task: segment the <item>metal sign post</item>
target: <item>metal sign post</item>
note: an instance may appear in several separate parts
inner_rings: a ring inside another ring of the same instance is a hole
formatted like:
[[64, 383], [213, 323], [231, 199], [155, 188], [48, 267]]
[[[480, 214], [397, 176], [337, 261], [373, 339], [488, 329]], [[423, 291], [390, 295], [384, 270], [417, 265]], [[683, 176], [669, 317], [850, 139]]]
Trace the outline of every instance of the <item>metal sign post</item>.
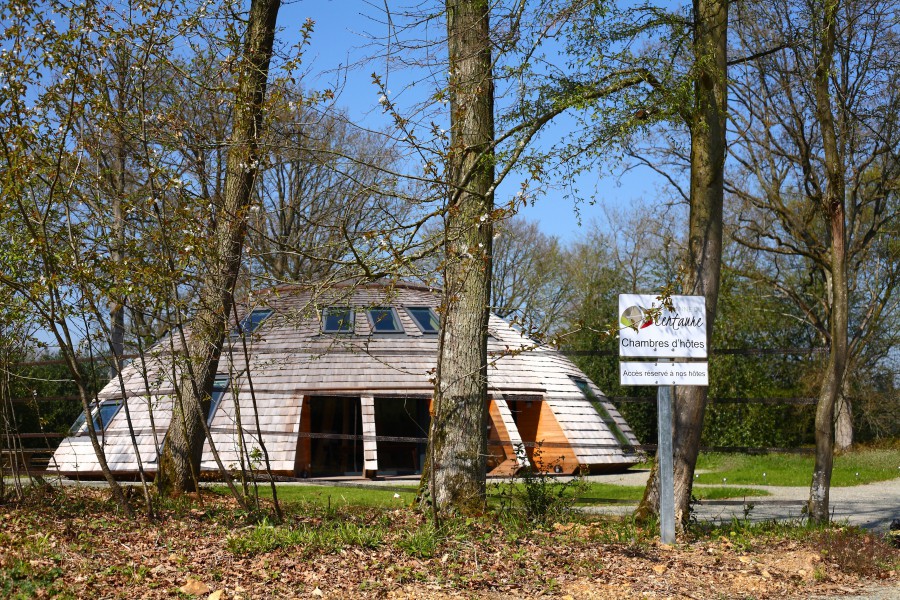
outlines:
[[660, 532], [662, 544], [675, 544], [674, 490], [673, 418], [673, 406], [674, 386], [658, 386], [658, 449], [657, 453], [659, 458], [659, 498]]
[[673, 420], [674, 385], [708, 385], [708, 362], [671, 362], [673, 358], [707, 358], [707, 338], [705, 300], [702, 296], [671, 296], [672, 309], [668, 310], [661, 306], [659, 299], [651, 295], [624, 294], [619, 296], [619, 349], [620, 357], [653, 358], [650, 362], [620, 362], [620, 381], [622, 385], [658, 385], [658, 461], [660, 536], [663, 544], [675, 544]]

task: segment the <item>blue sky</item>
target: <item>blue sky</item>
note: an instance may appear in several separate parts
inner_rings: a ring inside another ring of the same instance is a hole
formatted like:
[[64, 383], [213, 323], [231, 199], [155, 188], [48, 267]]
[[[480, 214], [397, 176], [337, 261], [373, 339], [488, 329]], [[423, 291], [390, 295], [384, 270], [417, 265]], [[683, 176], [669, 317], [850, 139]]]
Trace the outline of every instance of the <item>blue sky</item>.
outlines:
[[[385, 24], [382, 4], [355, 0], [311, 0], [284, 4], [279, 15], [280, 39], [284, 43], [295, 40], [301, 25], [308, 17], [315, 22], [311, 43], [305, 50], [303, 67], [309, 70], [303, 81], [307, 87], [324, 88], [332, 86], [338, 76], [336, 69], [356, 62], [375, 53], [375, 48], [366, 36], [384, 37], [388, 30]], [[551, 192], [520, 213], [530, 220], [536, 221], [545, 233], [557, 236], [564, 241], [576, 239], [592, 219], [603, 220], [603, 203], [621, 211], [637, 200], [652, 201], [660, 191], [661, 179], [645, 168], [622, 174], [600, 174], [601, 168], [571, 181], [558, 180], [551, 183], [552, 187], [576, 186], [583, 197], [595, 196], [599, 201], [592, 205], [583, 203], [576, 209], [573, 201], [562, 197], [562, 192]], [[406, 83], [416, 76], [412, 70], [388, 70], [382, 60], [340, 73], [343, 86], [337, 104], [346, 109], [356, 122], [372, 128], [387, 125], [387, 119], [378, 103], [379, 93], [371, 79], [371, 72], [388, 73], [388, 86], [399, 106], [419, 100], [430, 89], [426, 81], [410, 88]], [[497, 192], [497, 204], [507, 201], [518, 189], [519, 179], [512, 175]], [[556, 130], [550, 129], [543, 139], [552, 139], [566, 125], [558, 125]]]

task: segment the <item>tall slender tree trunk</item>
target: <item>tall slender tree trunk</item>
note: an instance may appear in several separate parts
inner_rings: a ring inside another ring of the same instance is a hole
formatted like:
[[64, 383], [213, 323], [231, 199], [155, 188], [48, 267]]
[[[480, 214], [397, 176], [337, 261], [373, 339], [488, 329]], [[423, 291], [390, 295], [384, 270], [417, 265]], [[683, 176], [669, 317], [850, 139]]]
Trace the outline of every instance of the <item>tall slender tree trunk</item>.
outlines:
[[[112, 354], [110, 360], [115, 361], [111, 364], [110, 373], [111, 379], [121, 372], [125, 347], [125, 298], [121, 295], [110, 302], [110, 347]], [[114, 200], [113, 210], [114, 214], [114, 224], [113, 239], [117, 247], [111, 252], [111, 260], [121, 266], [123, 258], [121, 246], [124, 242], [124, 219], [121, 198]]]
[[226, 328], [227, 318], [233, 302], [233, 292], [239, 272], [251, 192], [258, 169], [259, 154], [258, 148], [269, 67], [280, 0], [252, 0], [234, 104], [233, 130], [227, 159], [225, 189], [222, 205], [218, 209], [211, 256], [199, 296], [199, 307], [191, 327], [183, 373], [187, 380], [182, 387], [183, 397], [181, 402], [175, 402], [171, 423], [160, 460], [157, 484], [162, 493], [180, 493], [195, 490], [193, 472], [199, 472], [205, 433], [203, 425], [210, 407], [210, 393], [216, 373]]
[[827, 522], [829, 518], [829, 495], [833, 464], [835, 415], [836, 404], [842, 392], [848, 356], [849, 293], [847, 276], [845, 194], [845, 172], [832, 105], [830, 81], [835, 48], [839, 0], [829, 0], [823, 5], [822, 22], [817, 29], [820, 35], [818, 47], [819, 53], [813, 82], [817, 117], [820, 127], [825, 158], [826, 188], [821, 209], [827, 221], [830, 246], [830, 293], [832, 309], [830, 327], [831, 342], [828, 362], [818, 397], [815, 424], [815, 461], [808, 504], [809, 519], [816, 522]]
[[[113, 221], [111, 235], [112, 241], [111, 260], [116, 265], [122, 265], [124, 259], [123, 250], [125, 239], [125, 220], [123, 206], [127, 188], [127, 164], [128, 152], [124, 138], [125, 134], [118, 122], [115, 134], [116, 144], [116, 170], [112, 201]], [[124, 352], [125, 330], [125, 297], [120, 293], [110, 302], [110, 344], [114, 363], [111, 368], [111, 379], [121, 371]], [[126, 119], [125, 92], [125, 74], [121, 72], [124, 67], [118, 64], [117, 118], [121, 120]], [[121, 290], [121, 286], [117, 284], [116, 288]]]
[[487, 329], [490, 301], [494, 159], [491, 147], [494, 135], [493, 108], [493, 84], [489, 30], [489, 3], [485, 0], [446, 0], [450, 81], [451, 143], [448, 160], [449, 203], [445, 226], [445, 284], [441, 317], [442, 321], [432, 423], [429, 439], [429, 464], [423, 477], [438, 511], [453, 511], [470, 514], [482, 511], [485, 505], [487, 398]]
[[[705, 296], [707, 317], [707, 349], [711, 346], [719, 290], [722, 250], [722, 232], [724, 185], [724, 166], [726, 153], [728, 0], [694, 0], [694, 105], [690, 121], [691, 144], [690, 209], [687, 268], [683, 284], [684, 294]], [[676, 519], [683, 525], [688, 522], [694, 471], [698, 455], [707, 399], [707, 387], [680, 387], [676, 389], [673, 434], [675, 503]], [[660, 489], [655, 466], [636, 515], [645, 518], [658, 512]]]
[[837, 402], [835, 424], [835, 446], [837, 450], [846, 450], [852, 447], [854, 439], [852, 403], [850, 380], [846, 375], [846, 373], [852, 372], [852, 368], [848, 365], [845, 370], [845, 374], [840, 395]]

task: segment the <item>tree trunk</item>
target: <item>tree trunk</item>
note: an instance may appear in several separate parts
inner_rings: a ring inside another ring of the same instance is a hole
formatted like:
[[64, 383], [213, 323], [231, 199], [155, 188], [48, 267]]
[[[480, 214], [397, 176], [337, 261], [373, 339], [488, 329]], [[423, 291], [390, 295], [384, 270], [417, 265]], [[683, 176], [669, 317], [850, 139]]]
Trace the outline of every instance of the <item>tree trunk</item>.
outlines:
[[489, 32], [489, 4], [484, 0], [446, 0], [450, 79], [451, 143], [448, 159], [449, 200], [445, 226], [445, 286], [442, 304], [442, 322], [434, 397], [433, 417], [429, 440], [429, 463], [425, 480], [437, 510], [472, 514], [482, 511], [485, 505], [487, 398], [487, 329], [490, 300], [494, 158], [490, 147], [494, 134], [493, 111], [493, 86]]
[[[845, 373], [840, 397], [839, 397], [836, 409], [835, 436], [835, 446], [837, 450], [846, 450], [852, 447], [854, 438], [853, 425], [853, 417], [850, 385]], [[847, 367], [846, 372], [852, 372], [851, 368]]]
[[227, 318], [233, 302], [233, 292], [239, 271], [248, 210], [254, 180], [258, 170], [258, 145], [262, 123], [269, 63], [272, 55], [276, 20], [281, 0], [252, 0], [235, 98], [232, 137], [227, 158], [225, 190], [222, 204], [218, 209], [209, 269], [201, 285], [198, 310], [192, 324], [187, 349], [187, 358], [182, 374], [186, 379], [180, 399], [174, 403], [172, 418], [160, 460], [157, 484], [161, 493], [176, 494], [195, 490], [194, 473], [199, 473], [204, 439], [204, 424], [210, 407], [211, 391], [225, 334]]
[[[121, 372], [125, 347], [125, 298], [118, 294], [117, 297], [109, 302], [110, 320], [110, 348], [112, 355], [109, 360], [113, 361], [110, 367], [110, 379], [114, 378]], [[112, 234], [113, 244], [113, 249], [110, 253], [110, 259], [117, 265], [122, 265], [123, 257], [121, 249], [124, 242], [124, 217], [122, 209], [122, 197], [113, 199], [113, 215], [114, 221]]]
[[[125, 240], [125, 218], [123, 210], [123, 204], [127, 191], [127, 160], [128, 154], [123, 131], [119, 127], [119, 122], [114, 133], [116, 146], [115, 151], [117, 159], [115, 165], [117, 171], [114, 184], [112, 202], [113, 221], [111, 235], [112, 240], [110, 258], [114, 265], [121, 268], [124, 260], [123, 251]], [[113, 364], [111, 368], [110, 379], [114, 378], [121, 372], [124, 352], [125, 330], [125, 299], [123, 294], [119, 293], [110, 302], [110, 342]], [[123, 66], [119, 65], [119, 76], [117, 94], [117, 111], [118, 119], [125, 119], [126, 112], [125, 99], [125, 77], [122, 72]], [[122, 290], [121, 281], [115, 281], [116, 288]]]
[[829, 521], [829, 494], [833, 463], [835, 407], [843, 387], [848, 354], [848, 327], [849, 301], [846, 252], [845, 174], [831, 101], [830, 81], [835, 45], [839, 1], [831, 0], [824, 5], [822, 26], [816, 29], [820, 31], [819, 54], [813, 81], [816, 106], [816, 116], [819, 122], [825, 158], [826, 188], [821, 209], [828, 222], [830, 239], [830, 289], [825, 291], [830, 294], [832, 302], [830, 329], [831, 343], [826, 371], [818, 397], [815, 424], [815, 463], [810, 489], [808, 512], [810, 520], [821, 523]]
[[[707, 317], [707, 349], [711, 344], [719, 289], [722, 248], [722, 228], [726, 145], [728, 0], [694, 0], [694, 29], [694, 106], [690, 121], [691, 146], [690, 209], [687, 268], [683, 284], [684, 294], [705, 296]], [[693, 477], [698, 454], [707, 399], [707, 387], [677, 387], [675, 396], [673, 445], [674, 455], [675, 510], [677, 521], [684, 525], [689, 519]], [[658, 513], [659, 493], [658, 466], [655, 466], [636, 514], [641, 519]]]

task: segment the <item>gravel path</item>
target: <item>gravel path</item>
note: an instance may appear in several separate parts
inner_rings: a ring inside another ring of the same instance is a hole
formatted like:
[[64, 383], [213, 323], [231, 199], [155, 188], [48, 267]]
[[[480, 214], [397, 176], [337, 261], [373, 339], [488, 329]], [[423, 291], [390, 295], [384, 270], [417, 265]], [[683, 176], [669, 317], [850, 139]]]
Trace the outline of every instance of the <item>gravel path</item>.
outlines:
[[[893, 519], [900, 519], [900, 478], [892, 480], [851, 487], [832, 487], [830, 493], [830, 505], [833, 521], [842, 521], [878, 532], [886, 532]], [[808, 497], [808, 487], [742, 486], [742, 487], [762, 489], [769, 492], [770, 496], [746, 498], [746, 502], [741, 500], [705, 502], [695, 506], [698, 519], [706, 521], [728, 521], [734, 518], [744, 518], [746, 504], [753, 504], [747, 516], [754, 521], [762, 521], [774, 519], [802, 519], [802, 506]], [[631, 471], [623, 474], [590, 477], [594, 481], [622, 485], [645, 486], [649, 471]], [[626, 514], [634, 510], [633, 504], [591, 508], [593, 512], [612, 514]]]
[[861, 594], [838, 596], [813, 596], [809, 600], [900, 600], [900, 590], [893, 586], [887, 585], [874, 585]]

